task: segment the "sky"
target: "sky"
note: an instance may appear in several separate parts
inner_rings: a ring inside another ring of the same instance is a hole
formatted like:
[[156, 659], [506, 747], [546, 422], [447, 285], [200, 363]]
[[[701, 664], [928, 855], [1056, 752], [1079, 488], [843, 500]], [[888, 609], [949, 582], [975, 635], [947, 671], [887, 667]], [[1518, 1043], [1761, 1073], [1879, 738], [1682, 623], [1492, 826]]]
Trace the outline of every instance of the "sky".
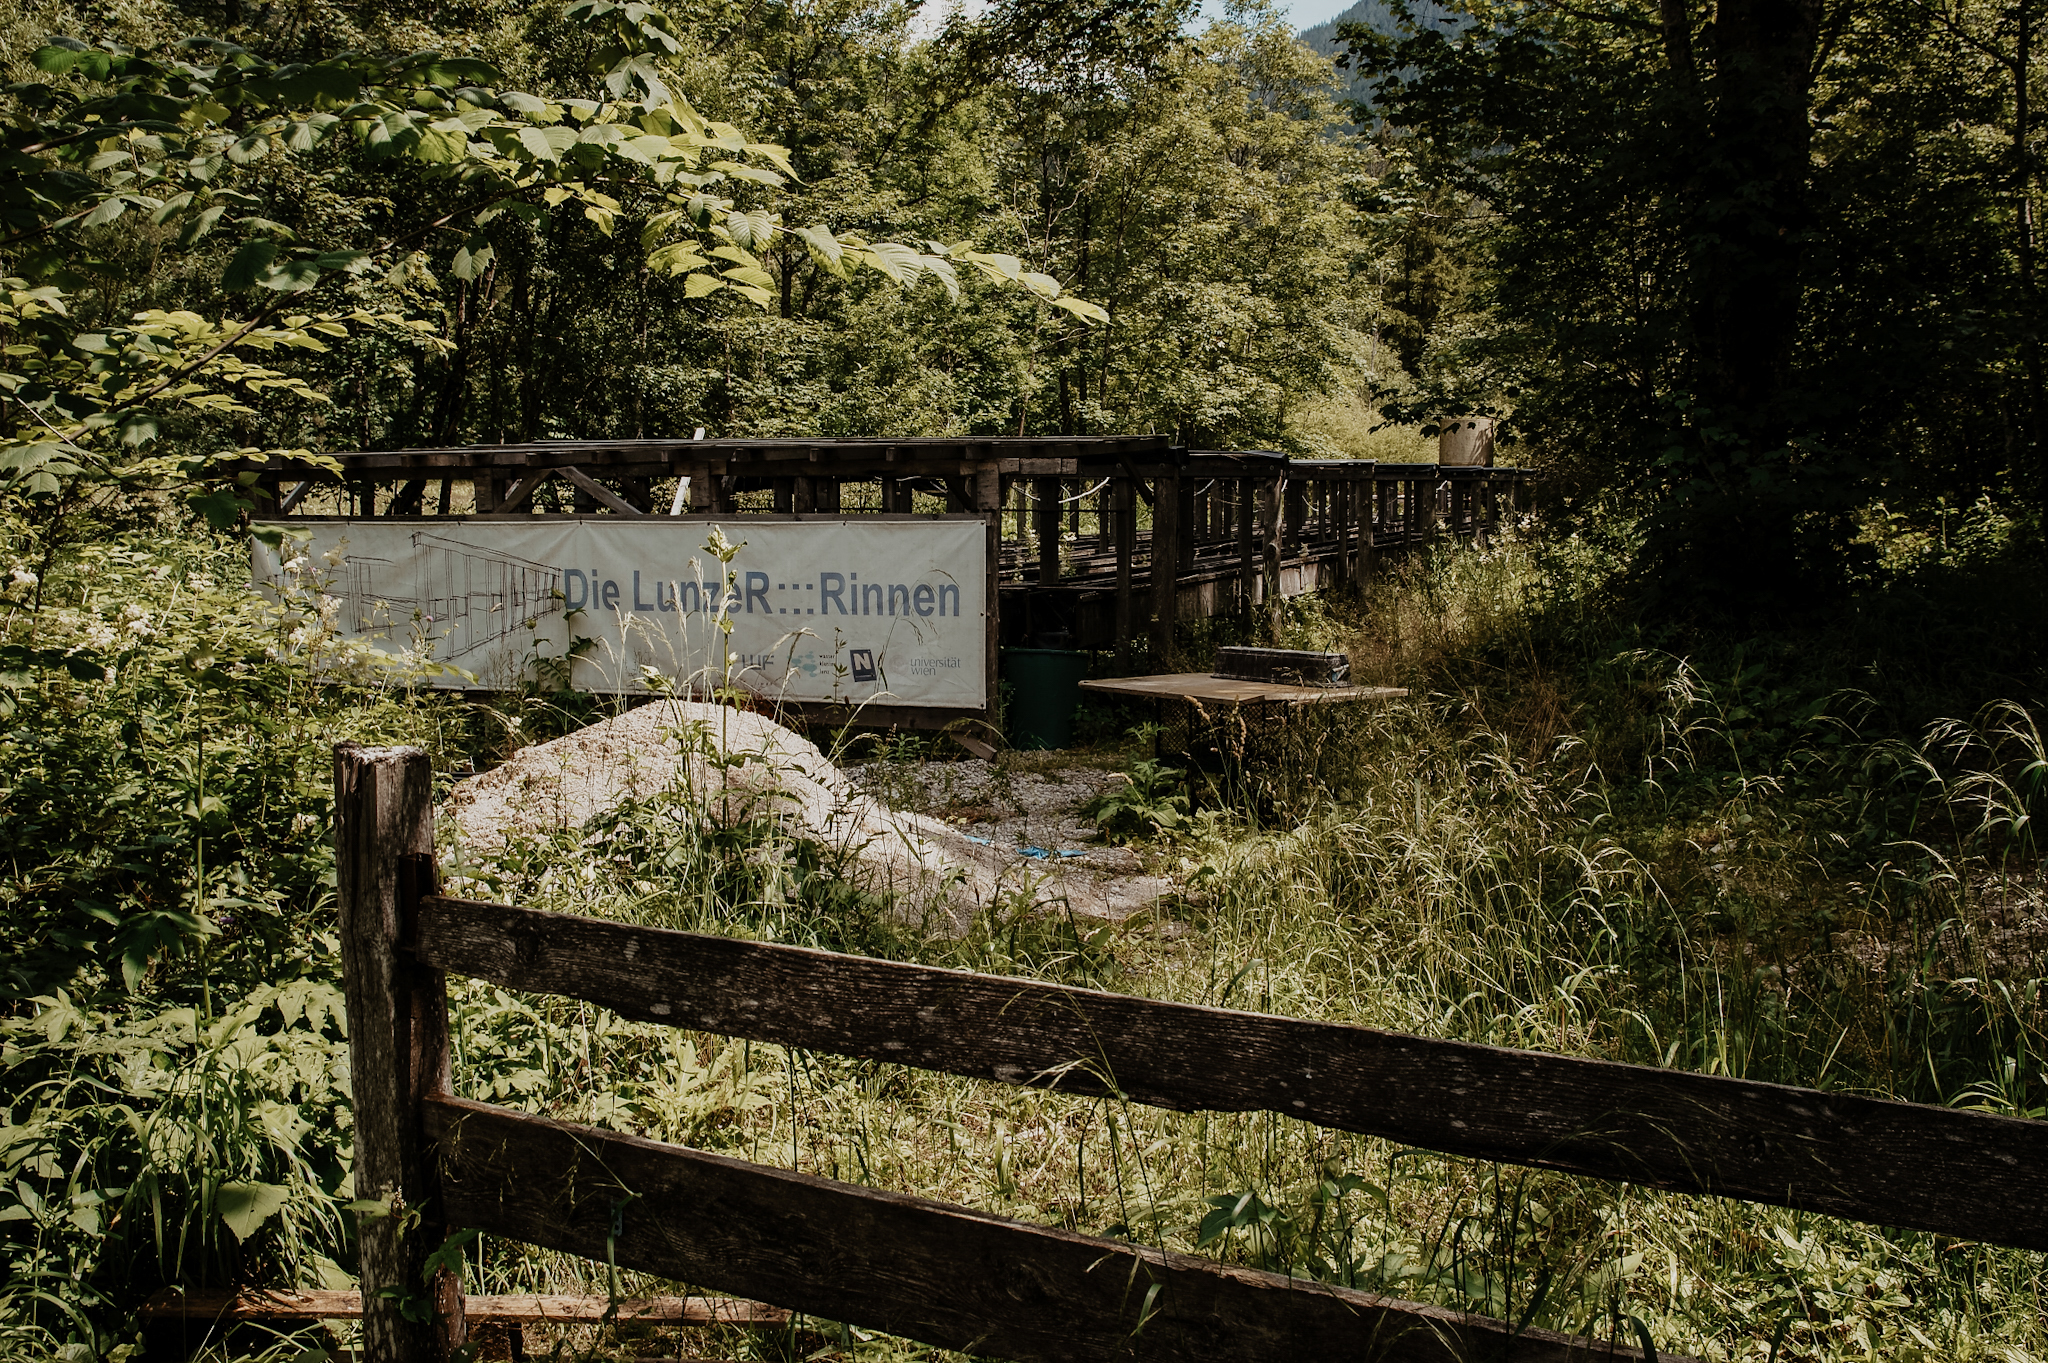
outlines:
[[[1355, 0], [1280, 0], [1277, 6], [1287, 17], [1296, 31], [1330, 20], [1350, 6]], [[1201, 13], [1203, 22], [1224, 17], [1225, 0], [1203, 0]]]

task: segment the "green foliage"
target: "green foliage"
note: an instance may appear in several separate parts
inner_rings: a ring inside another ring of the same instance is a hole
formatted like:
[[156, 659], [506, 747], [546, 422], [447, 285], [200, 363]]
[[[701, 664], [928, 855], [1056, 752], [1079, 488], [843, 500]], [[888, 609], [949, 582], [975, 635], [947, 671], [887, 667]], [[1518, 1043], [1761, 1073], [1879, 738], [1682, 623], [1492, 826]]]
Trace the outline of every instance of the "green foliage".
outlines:
[[[1151, 757], [1135, 759], [1123, 774], [1124, 784], [1110, 789], [1086, 803], [1079, 812], [1093, 819], [1106, 838], [1118, 842], [1129, 842], [1172, 833], [1189, 823], [1190, 809], [1185, 772]], [[1134, 731], [1134, 737], [1143, 742], [1150, 736], [1148, 731]]]
[[[440, 289], [425, 244], [449, 239], [445, 268], [460, 287], [488, 291], [501, 250], [575, 225], [609, 240], [624, 214], [638, 241], [637, 266], [673, 282], [688, 301], [727, 292], [762, 308], [775, 301], [760, 253], [787, 239], [838, 277], [865, 266], [899, 287], [934, 278], [957, 299], [959, 264], [1087, 323], [1106, 315], [1010, 255], [933, 242], [912, 246], [783, 222], [782, 214], [732, 197], [782, 185], [793, 171], [784, 150], [703, 115], [665, 83], [663, 62], [678, 50], [667, 17], [649, 5], [572, 5], [566, 17], [602, 30], [605, 98], [543, 97], [503, 88], [503, 73], [483, 61], [422, 50], [399, 58], [348, 52], [297, 62], [213, 38], [182, 37], [147, 49], [63, 39], [34, 53], [39, 79], [8, 87], [0, 159], [12, 174], [0, 207], [1, 249], [21, 273], [0, 283], [0, 330], [8, 339], [0, 429], [0, 485], [35, 508], [60, 508], [95, 489], [176, 489], [227, 461], [266, 451], [222, 436], [264, 418], [323, 424], [348, 353], [386, 341], [459, 357], [463, 344], [417, 314], [422, 293]], [[407, 212], [337, 213], [335, 203], [308, 202], [304, 176], [326, 191], [395, 195], [411, 203]], [[228, 489], [194, 493], [193, 507], [222, 529], [249, 505]], [[148, 292], [169, 266], [181, 295], [174, 307], [133, 310], [134, 293]], [[368, 310], [353, 301], [374, 293], [389, 305]]]
[[1406, 416], [1484, 410], [1561, 478], [1552, 494], [1579, 506], [1608, 499], [1645, 516], [1646, 583], [1684, 608], [1718, 619], [1769, 619], [1839, 593], [1871, 568], [1855, 541], [1862, 507], [1994, 494], [2005, 500], [2040, 496], [2043, 404], [2030, 213], [2042, 165], [2026, 147], [2028, 85], [2039, 72], [2039, 14], [1990, 0], [1931, 6], [1884, 3], [1834, 11], [1761, 9], [1711, 20], [1710, 7], [1633, 5], [1607, 10], [1474, 2], [1443, 18], [1433, 5], [1392, 5], [1394, 23], [1345, 27], [1389, 169], [1368, 202], [1461, 205], [1444, 228], [1412, 221], [1400, 293], [1428, 292], [1431, 269], [1449, 286], [1446, 298], [1403, 307], [1419, 328], [1402, 350], [1418, 388], [1395, 405]]

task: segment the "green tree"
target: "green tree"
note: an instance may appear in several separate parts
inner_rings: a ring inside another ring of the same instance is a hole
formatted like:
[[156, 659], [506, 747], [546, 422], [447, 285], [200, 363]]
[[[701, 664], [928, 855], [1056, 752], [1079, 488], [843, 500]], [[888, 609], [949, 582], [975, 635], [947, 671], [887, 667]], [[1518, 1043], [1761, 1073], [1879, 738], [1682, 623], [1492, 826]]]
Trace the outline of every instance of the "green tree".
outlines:
[[1617, 496], [1649, 518], [1648, 583], [1710, 612], [1755, 616], [1798, 606], [1854, 574], [1857, 516], [1870, 501], [2012, 484], [2029, 439], [1985, 438], [1991, 413], [2031, 411], [2021, 374], [2034, 323], [2020, 287], [2012, 153], [1981, 134], [2012, 123], [2016, 84], [1983, 80], [1990, 58], [1916, 6], [1721, 5], [1711, 14], [1679, 1], [1588, 9], [1481, 3], [1393, 38], [1356, 26], [1344, 34], [1376, 93], [1363, 111], [1430, 176], [1488, 208], [1480, 278], [1466, 305], [1485, 320], [1484, 335], [1460, 341], [1467, 366], [1491, 367], [1500, 403], [1576, 494]]

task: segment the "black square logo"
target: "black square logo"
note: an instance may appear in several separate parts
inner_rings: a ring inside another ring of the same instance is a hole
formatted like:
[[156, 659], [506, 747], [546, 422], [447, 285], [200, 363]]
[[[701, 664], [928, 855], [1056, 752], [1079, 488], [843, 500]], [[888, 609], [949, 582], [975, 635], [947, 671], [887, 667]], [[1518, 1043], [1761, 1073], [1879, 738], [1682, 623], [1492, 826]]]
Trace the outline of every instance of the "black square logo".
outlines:
[[848, 652], [852, 678], [856, 683], [869, 683], [876, 680], [877, 675], [873, 651], [869, 649], [853, 649]]

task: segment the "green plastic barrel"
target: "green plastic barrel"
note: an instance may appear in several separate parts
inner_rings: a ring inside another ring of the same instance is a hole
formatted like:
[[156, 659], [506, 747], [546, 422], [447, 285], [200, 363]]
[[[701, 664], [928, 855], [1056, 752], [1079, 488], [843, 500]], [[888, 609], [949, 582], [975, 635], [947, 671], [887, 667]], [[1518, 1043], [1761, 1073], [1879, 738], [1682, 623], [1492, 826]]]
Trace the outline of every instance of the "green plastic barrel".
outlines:
[[1001, 674], [1011, 685], [1007, 718], [1013, 745], [1020, 749], [1054, 749], [1068, 747], [1072, 738], [1073, 718], [1080, 701], [1080, 683], [1086, 675], [1089, 659], [1087, 653], [1067, 650], [1028, 648], [1012, 648], [1001, 651]]

